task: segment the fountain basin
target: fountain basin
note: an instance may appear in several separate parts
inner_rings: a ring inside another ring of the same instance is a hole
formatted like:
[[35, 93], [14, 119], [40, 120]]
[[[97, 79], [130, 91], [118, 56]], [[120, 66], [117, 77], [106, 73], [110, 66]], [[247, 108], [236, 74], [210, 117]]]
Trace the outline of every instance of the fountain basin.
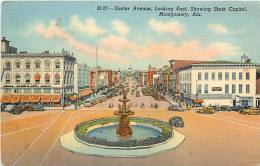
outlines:
[[143, 118], [130, 118], [131, 124], [134, 130], [132, 137], [127, 138], [123, 138], [118, 136], [115, 131], [117, 127], [118, 122], [117, 118], [105, 118], [101, 119], [97, 119], [92, 121], [84, 122], [76, 126], [74, 130], [74, 135], [77, 140], [85, 144], [93, 146], [100, 146], [105, 148], [124, 149], [144, 148], [148, 148], [157, 145], [166, 141], [172, 138], [173, 136], [172, 128], [168, 123], [153, 119]]

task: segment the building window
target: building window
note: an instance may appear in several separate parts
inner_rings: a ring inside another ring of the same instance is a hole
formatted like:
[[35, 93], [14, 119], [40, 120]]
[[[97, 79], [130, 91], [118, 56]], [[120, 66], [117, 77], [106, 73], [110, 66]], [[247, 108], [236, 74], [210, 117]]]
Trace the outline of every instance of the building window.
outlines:
[[14, 93], [21, 93], [21, 89], [17, 88], [14, 88]]
[[6, 70], [7, 69], [11, 69], [11, 62], [6, 62], [5, 65]]
[[50, 84], [50, 75], [49, 74], [45, 74], [45, 82], [47, 85]]
[[198, 93], [201, 93], [201, 84], [198, 84]]
[[16, 74], [15, 79], [17, 84], [21, 83], [20, 82], [20, 75], [18, 74]]
[[43, 91], [45, 93], [51, 93], [51, 88], [44, 88]]
[[55, 62], [55, 67], [56, 69], [60, 69], [60, 62], [58, 61]]
[[25, 82], [26, 84], [30, 84], [30, 74], [27, 73], [25, 76]]
[[235, 94], [236, 92], [236, 85], [234, 84], [232, 84], [232, 94]]
[[208, 84], [205, 84], [204, 87], [204, 93], [208, 93]]
[[222, 80], [222, 72], [219, 72], [218, 75], [218, 80]]
[[225, 80], [229, 80], [229, 73], [227, 72], [225, 72]]
[[36, 61], [35, 63], [35, 67], [36, 69], [40, 69], [41, 62], [40, 61]]
[[225, 86], [225, 93], [229, 93], [229, 85], [227, 83]]
[[215, 72], [213, 72], [211, 76], [211, 79], [214, 80], [215, 80]]
[[30, 69], [30, 62], [26, 62], [26, 66], [25, 64], [26, 69]]
[[6, 74], [5, 78], [5, 82], [6, 84], [10, 84], [11, 83], [11, 79], [10, 74]]
[[201, 76], [202, 78], [201, 72], [198, 72], [198, 80], [202, 80], [202, 79]]
[[208, 80], [208, 72], [205, 72], [205, 80]]
[[243, 93], [243, 85], [241, 84], [239, 84], [239, 93]]
[[24, 93], [31, 93], [31, 88], [25, 88], [24, 91]]
[[246, 72], [246, 80], [249, 80], [250, 78], [250, 73], [248, 72]]
[[232, 72], [232, 80], [236, 80], [236, 72]]
[[61, 89], [57, 88], [55, 88], [54, 91], [54, 93], [59, 94], [61, 93]]
[[46, 60], [45, 63], [45, 69], [50, 69], [51, 67], [51, 62], [48, 60]]
[[243, 79], [243, 75], [242, 72], [239, 72], [239, 80], [242, 80]]
[[41, 93], [41, 88], [34, 88], [34, 93]]
[[58, 84], [60, 84], [60, 76], [57, 72], [57, 74], [55, 74], [55, 82], [56, 86]]
[[36, 73], [34, 77], [35, 83], [36, 84], [40, 84], [41, 75], [38, 73]]
[[16, 62], [15, 65], [16, 63], [16, 68], [19, 69], [20, 67], [20, 62]]
[[250, 85], [248, 84], [246, 84], [246, 93], [250, 93]]
[[12, 93], [12, 89], [8, 88], [5, 88], [4, 91], [5, 94], [9, 94]]

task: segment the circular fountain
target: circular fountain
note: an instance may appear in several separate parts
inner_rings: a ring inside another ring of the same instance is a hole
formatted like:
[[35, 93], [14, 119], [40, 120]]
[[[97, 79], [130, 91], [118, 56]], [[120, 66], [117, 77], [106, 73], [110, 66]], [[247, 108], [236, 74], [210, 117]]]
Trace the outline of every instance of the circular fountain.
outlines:
[[172, 127], [167, 123], [159, 120], [140, 117], [128, 117], [135, 114], [127, 105], [127, 102], [130, 101], [127, 97], [126, 91], [123, 88], [123, 98], [118, 100], [123, 104], [113, 114], [120, 117], [95, 119], [78, 124], [73, 131], [62, 136], [60, 138], [61, 145], [65, 148], [76, 153], [91, 155], [95, 155], [109, 157], [143, 157], [147, 156], [163, 151], [171, 149], [177, 146], [182, 143], [185, 137], [180, 133], [172, 129]]

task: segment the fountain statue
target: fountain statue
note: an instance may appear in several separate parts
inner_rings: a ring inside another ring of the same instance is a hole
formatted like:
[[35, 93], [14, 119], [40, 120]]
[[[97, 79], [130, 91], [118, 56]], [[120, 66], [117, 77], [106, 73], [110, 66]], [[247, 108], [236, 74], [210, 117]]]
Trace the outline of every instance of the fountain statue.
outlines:
[[123, 103], [122, 106], [118, 107], [119, 108], [118, 111], [115, 111], [114, 114], [120, 117], [120, 121], [116, 132], [119, 136], [123, 138], [127, 138], [132, 136], [132, 130], [130, 124], [130, 122], [128, 116], [135, 114], [133, 113], [135, 112], [131, 111], [129, 107], [127, 107], [126, 103], [131, 100], [127, 99], [127, 94], [124, 88], [123, 87], [122, 93], [123, 91], [123, 98], [118, 100]]

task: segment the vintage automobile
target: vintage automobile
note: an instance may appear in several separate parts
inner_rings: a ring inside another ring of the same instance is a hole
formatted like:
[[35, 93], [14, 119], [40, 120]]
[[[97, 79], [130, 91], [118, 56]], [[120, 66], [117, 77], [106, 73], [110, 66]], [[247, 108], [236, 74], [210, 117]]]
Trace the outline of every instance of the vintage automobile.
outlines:
[[260, 115], [260, 110], [256, 108], [253, 108], [249, 109], [244, 109], [243, 111], [239, 112], [244, 115]]
[[175, 116], [169, 119], [169, 123], [171, 126], [178, 127], [184, 127], [184, 122], [182, 118], [183, 117], [177, 116]]
[[175, 105], [171, 104], [168, 108], [169, 111], [180, 111], [181, 112], [185, 110], [180, 106], [177, 104]]
[[23, 110], [26, 111], [34, 111], [34, 109], [32, 105], [30, 104], [24, 104], [23, 106]]
[[2, 111], [10, 112], [14, 109], [15, 105], [13, 104], [6, 104], [1, 107], [4, 108], [4, 110]]
[[21, 114], [23, 111], [23, 106], [20, 104], [19, 104], [15, 105], [15, 106], [10, 112], [10, 113], [15, 114]]
[[41, 104], [36, 104], [38, 105], [34, 105], [33, 108], [35, 111], [44, 111], [44, 106]]
[[215, 110], [211, 107], [203, 107], [202, 109], [199, 109], [195, 112], [199, 113], [206, 114], [211, 114], [215, 113]]
[[244, 110], [244, 107], [237, 105], [232, 107], [231, 106], [231, 111], [235, 111], [240, 112]]

